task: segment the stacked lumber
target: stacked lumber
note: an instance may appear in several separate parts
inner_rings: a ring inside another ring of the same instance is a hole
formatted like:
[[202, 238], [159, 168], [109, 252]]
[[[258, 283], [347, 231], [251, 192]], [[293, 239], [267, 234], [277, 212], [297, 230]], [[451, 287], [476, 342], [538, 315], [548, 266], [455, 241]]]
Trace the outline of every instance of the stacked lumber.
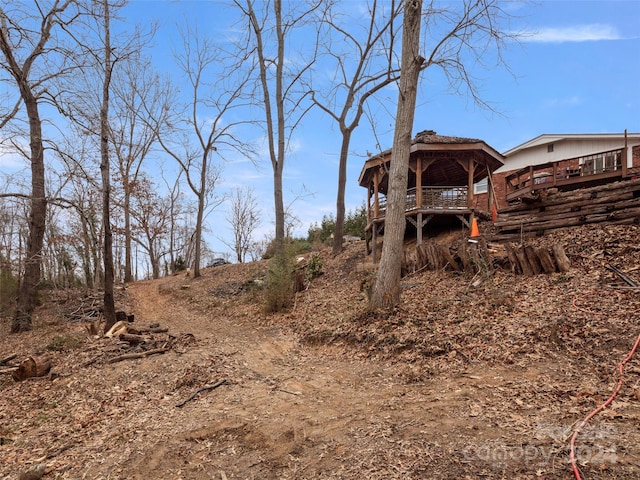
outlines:
[[540, 236], [548, 233], [582, 225], [603, 223], [614, 224], [632, 224], [640, 222], [640, 178], [571, 191], [561, 192], [554, 189], [541, 190], [531, 197], [524, 199], [518, 204], [500, 210], [498, 219], [494, 224], [495, 233], [490, 237], [490, 241], [513, 241]]

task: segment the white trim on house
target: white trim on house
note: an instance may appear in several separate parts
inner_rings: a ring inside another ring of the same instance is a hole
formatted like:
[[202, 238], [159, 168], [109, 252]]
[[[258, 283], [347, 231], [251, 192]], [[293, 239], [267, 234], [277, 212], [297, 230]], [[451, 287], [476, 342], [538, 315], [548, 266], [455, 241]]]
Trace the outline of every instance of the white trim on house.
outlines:
[[[504, 165], [495, 171], [499, 173], [516, 170], [530, 166], [570, 159], [579, 158], [595, 154], [623, 148], [625, 141], [625, 133], [609, 133], [607, 134], [542, 134], [503, 153], [505, 158]], [[628, 147], [627, 156], [628, 167], [632, 167], [632, 147], [640, 144], [640, 133], [626, 133]]]

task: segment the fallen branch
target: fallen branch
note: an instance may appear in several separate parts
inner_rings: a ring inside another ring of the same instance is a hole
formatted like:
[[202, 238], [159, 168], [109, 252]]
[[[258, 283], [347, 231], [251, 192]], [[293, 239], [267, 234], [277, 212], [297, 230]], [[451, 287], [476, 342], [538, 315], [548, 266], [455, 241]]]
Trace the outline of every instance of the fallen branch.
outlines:
[[10, 367], [6, 368], [0, 369], [0, 374], [5, 374], [12, 373], [18, 370], [20, 368], [18, 367]]
[[185, 400], [177, 404], [176, 403], [176, 407], [181, 408], [187, 403], [194, 399], [199, 393], [206, 391], [215, 389], [222, 385], [228, 381], [225, 379], [221, 379], [213, 384], [205, 386], [197, 390], [189, 397]]
[[54, 457], [59, 455], [65, 451], [75, 446], [77, 444], [71, 443], [63, 446], [57, 449], [52, 451], [46, 455], [45, 460], [48, 460], [54, 458]]
[[13, 354], [1, 359], [0, 360], [0, 365], [1, 365], [5, 364], [14, 359], [18, 356], [17, 354]]
[[618, 269], [615, 267], [611, 265], [606, 265], [605, 268], [613, 272], [631, 287], [638, 287], [638, 286], [634, 281], [624, 274]]
[[275, 391], [277, 391], [288, 394], [297, 396], [301, 395], [301, 392], [296, 392], [283, 389], [279, 388], [274, 388]]
[[107, 364], [110, 364], [125, 360], [132, 359], [143, 358], [155, 354], [163, 353], [167, 352], [170, 348], [160, 348], [151, 350], [137, 353], [130, 353], [111, 358], [106, 361]]
[[102, 354], [95, 356], [82, 364], [81, 363], [81, 368], [85, 368], [91, 365], [101, 358], [102, 356]]

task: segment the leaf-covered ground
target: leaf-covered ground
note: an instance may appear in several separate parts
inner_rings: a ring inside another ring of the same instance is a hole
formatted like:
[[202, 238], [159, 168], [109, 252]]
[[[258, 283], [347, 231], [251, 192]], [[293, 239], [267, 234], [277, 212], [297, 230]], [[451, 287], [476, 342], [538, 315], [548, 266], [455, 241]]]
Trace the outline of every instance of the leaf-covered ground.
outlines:
[[[365, 262], [363, 243], [352, 244], [335, 259], [328, 250], [321, 251], [324, 273], [298, 294], [292, 312], [270, 316], [261, 309], [260, 288], [252, 281], [264, 274], [266, 262], [205, 269], [203, 278], [195, 280], [182, 275], [129, 285], [118, 300], [121, 308], [135, 315], [135, 326], [157, 323], [169, 329], [172, 349], [161, 355], [108, 363], [120, 350], [115, 340], [90, 336], [84, 323], [70, 320], [68, 314], [77, 310], [83, 292], [56, 294], [39, 310], [34, 331], [10, 336], [7, 320], [1, 325], [0, 358], [16, 352], [19, 360], [42, 352], [52, 357], [52, 375], [17, 383], [7, 374], [0, 375], [0, 478], [14, 479], [28, 470], [52, 479], [337, 478], [341, 479], [574, 478], [568, 463], [568, 444], [575, 425], [608, 397], [618, 381], [616, 366], [628, 353], [640, 331], [640, 290], [629, 288], [605, 266], [612, 265], [640, 284], [639, 227], [607, 227], [576, 229], [536, 240], [562, 243], [574, 266], [569, 273], [525, 277], [502, 270], [474, 277], [448, 272], [425, 271], [403, 279], [402, 304], [392, 311], [367, 313], [366, 290], [371, 275], [359, 265]], [[627, 363], [623, 386], [615, 401], [583, 429], [576, 443], [580, 468], [585, 479], [634, 479], [640, 477], [640, 355]], [[181, 407], [176, 407], [201, 388], [221, 380], [226, 383], [199, 393]]]

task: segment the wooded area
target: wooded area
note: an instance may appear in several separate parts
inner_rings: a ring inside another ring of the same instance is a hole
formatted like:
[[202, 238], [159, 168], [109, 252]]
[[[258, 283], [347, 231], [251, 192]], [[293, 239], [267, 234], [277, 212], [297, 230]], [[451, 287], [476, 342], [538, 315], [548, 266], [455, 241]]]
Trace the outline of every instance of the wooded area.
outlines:
[[[266, 4], [250, 0], [233, 2], [231, 10], [239, 34], [233, 38], [213, 37], [186, 21], [179, 29], [181, 43], [172, 59], [162, 60], [172, 75], [161, 74], [152, 53], [157, 26], [149, 21], [142, 27], [126, 21], [126, 1], [77, 2], [70, 0], [51, 0], [44, 2], [3, 2], [0, 8], [1, 80], [5, 86], [3, 100], [12, 107], [0, 116], [5, 153], [31, 169], [14, 173], [0, 188], [0, 272], [9, 297], [18, 296], [17, 304], [2, 299], [1, 306], [12, 311], [14, 331], [28, 330], [40, 283], [66, 288], [77, 285], [103, 289], [103, 310], [110, 323], [114, 322], [113, 285], [142, 278], [155, 278], [189, 268], [197, 278], [201, 268], [218, 257], [205, 243], [206, 216], [229, 201], [228, 192], [218, 190], [223, 163], [239, 160], [257, 163], [263, 137], [273, 172], [273, 209], [260, 211], [260, 218], [274, 216], [275, 235], [261, 240], [253, 236], [260, 222], [230, 222], [236, 240], [228, 242], [239, 260], [244, 260], [248, 250], [265, 252], [271, 242], [280, 254], [296, 220], [283, 190], [284, 169], [294, 133], [315, 108], [337, 121], [342, 135], [339, 158], [334, 252], [338, 254], [343, 245], [345, 173], [352, 135], [362, 118], [368, 118], [372, 133], [378, 128], [366, 105], [400, 77], [396, 61], [401, 48], [402, 1], [389, 5], [373, 0], [367, 7], [370, 18], [333, 1], [317, 0], [306, 6], [295, 2]], [[440, 9], [418, 5], [418, 24], [437, 25], [444, 30], [417, 47], [427, 52], [428, 60], [415, 71], [416, 78], [427, 68], [438, 66], [482, 107], [478, 89], [464, 67], [468, 56], [483, 67], [488, 44], [497, 48], [496, 59], [501, 64], [500, 48], [512, 34], [502, 28], [511, 17], [496, 0], [480, 1]], [[318, 75], [330, 67], [343, 73], [333, 82], [318, 81]], [[300, 45], [291, 38], [308, 38], [308, 44]], [[256, 202], [249, 198], [244, 204], [258, 210]], [[286, 62], [292, 54], [300, 61]]]

